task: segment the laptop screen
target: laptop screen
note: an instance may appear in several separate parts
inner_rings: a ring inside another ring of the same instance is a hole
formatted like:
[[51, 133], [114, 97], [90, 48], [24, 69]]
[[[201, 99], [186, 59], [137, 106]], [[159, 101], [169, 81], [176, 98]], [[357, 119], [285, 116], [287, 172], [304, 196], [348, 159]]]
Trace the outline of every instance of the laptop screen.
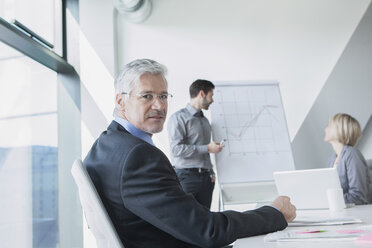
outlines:
[[274, 178], [279, 195], [289, 196], [292, 202], [296, 207], [298, 209], [327, 209], [329, 208], [327, 196], [327, 189], [332, 189], [341, 188], [338, 174], [336, 168], [325, 168], [321, 169], [297, 170], [290, 171], [274, 172]]

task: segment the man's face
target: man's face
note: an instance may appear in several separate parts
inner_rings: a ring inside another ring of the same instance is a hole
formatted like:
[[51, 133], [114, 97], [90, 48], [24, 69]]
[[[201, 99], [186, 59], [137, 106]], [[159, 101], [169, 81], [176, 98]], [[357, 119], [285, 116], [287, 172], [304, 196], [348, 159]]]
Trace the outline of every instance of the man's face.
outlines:
[[[163, 128], [166, 117], [168, 104], [167, 101], [161, 101], [157, 95], [163, 94], [167, 94], [167, 85], [165, 80], [162, 75], [144, 74], [140, 78], [138, 83], [132, 90], [128, 98], [124, 100], [124, 106], [121, 114], [133, 125], [147, 133], [152, 134], [160, 132]], [[145, 98], [151, 94], [155, 95], [155, 98], [151, 101], [149, 101]]]
[[213, 90], [211, 90], [202, 98], [202, 102], [201, 105], [202, 109], [208, 110], [210, 105], [212, 104], [214, 100], [213, 99]]

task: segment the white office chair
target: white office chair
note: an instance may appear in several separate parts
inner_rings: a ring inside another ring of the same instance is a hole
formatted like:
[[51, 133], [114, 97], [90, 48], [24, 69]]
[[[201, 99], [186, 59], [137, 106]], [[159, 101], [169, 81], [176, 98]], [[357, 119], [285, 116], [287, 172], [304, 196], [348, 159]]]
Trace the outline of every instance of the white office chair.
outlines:
[[87, 222], [88, 226], [91, 230], [93, 234], [96, 239], [97, 247], [100, 248], [124, 248], [103, 204], [90, 177], [82, 163], [81, 159], [77, 159], [73, 164], [71, 170], [73, 177], [78, 188], [80, 201], [83, 209], [85, 213], [85, 218]]

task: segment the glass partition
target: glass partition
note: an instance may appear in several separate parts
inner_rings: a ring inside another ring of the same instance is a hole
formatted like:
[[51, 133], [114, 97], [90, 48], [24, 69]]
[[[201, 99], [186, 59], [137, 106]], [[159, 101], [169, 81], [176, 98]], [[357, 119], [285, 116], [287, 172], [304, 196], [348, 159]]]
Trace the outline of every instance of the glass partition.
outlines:
[[57, 153], [58, 149], [57, 104], [57, 73], [47, 68], [0, 42], [0, 197], [1, 201], [0, 208], [0, 233], [1, 247], [58, 247], [58, 182], [57, 168], [58, 160]]

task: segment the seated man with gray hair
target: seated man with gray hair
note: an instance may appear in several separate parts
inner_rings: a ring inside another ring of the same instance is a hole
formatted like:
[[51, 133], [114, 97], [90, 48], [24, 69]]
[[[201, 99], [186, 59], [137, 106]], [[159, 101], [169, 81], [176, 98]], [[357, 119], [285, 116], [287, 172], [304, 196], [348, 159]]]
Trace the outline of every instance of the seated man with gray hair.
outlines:
[[86, 168], [125, 247], [172, 247], [218, 247], [227, 245], [240, 238], [272, 232], [286, 228], [287, 224], [295, 218], [295, 208], [290, 202], [288, 197], [280, 196], [271, 205], [240, 213], [234, 211], [212, 212], [197, 202], [193, 196], [183, 191], [172, 166], [165, 154], [155, 147], [151, 139], [152, 135], [162, 130], [167, 115], [168, 99], [173, 96], [167, 92], [166, 68], [155, 61], [147, 59], [140, 59], [127, 64], [115, 80], [116, 105], [115, 118], [108, 127], [95, 142], [84, 161]]

